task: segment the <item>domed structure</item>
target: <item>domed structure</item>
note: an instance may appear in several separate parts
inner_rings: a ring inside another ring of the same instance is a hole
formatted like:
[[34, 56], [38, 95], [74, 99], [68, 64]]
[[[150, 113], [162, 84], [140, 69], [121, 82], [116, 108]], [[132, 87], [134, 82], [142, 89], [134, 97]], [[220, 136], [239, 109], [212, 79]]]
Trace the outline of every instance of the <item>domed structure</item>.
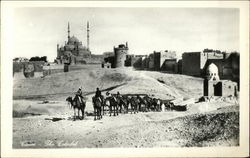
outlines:
[[219, 73], [218, 68], [214, 63], [211, 63], [207, 68], [206, 74], [206, 78], [207, 80], [216, 81], [221, 80], [219, 78], [218, 71]]
[[79, 40], [74, 36], [73, 36], [68, 39], [68, 43], [73, 44], [79, 43]]
[[60, 47], [59, 46], [57, 43], [57, 55], [56, 62], [59, 63], [75, 64], [80, 63], [84, 63], [81, 61], [84, 61], [86, 63], [85, 61], [90, 59], [91, 57], [91, 53], [89, 49], [89, 47], [86, 47], [82, 45], [82, 41], [81, 43], [78, 38], [74, 36], [70, 36], [70, 27], [68, 23], [68, 39], [67, 43], [65, 40], [65, 45]]
[[204, 78], [203, 86], [203, 90], [204, 96], [227, 96], [225, 97], [232, 96], [237, 96], [237, 88], [238, 90], [237, 84], [238, 83], [226, 80], [220, 80], [219, 78], [218, 71], [219, 73], [218, 68], [215, 64], [211, 63], [207, 68], [207, 75], [205, 79]]

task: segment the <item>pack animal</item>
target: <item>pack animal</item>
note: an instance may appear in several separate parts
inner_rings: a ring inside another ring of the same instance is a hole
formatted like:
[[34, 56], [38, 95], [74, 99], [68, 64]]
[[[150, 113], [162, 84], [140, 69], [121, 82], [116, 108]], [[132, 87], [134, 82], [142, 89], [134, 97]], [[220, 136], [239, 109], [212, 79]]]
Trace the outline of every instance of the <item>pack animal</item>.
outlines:
[[107, 97], [104, 102], [105, 105], [109, 107], [109, 112], [111, 117], [112, 113], [113, 111], [113, 116], [117, 116], [116, 115], [118, 116], [118, 105], [117, 98], [113, 95], [108, 97]]
[[132, 115], [132, 112], [137, 113], [138, 113], [139, 103], [139, 98], [138, 100], [137, 96], [133, 96], [130, 98], [131, 112]]
[[101, 114], [102, 108], [102, 99], [101, 101], [100, 97], [97, 97], [93, 96], [92, 99], [94, 111], [94, 120], [99, 119], [99, 120], [102, 119], [102, 112]]
[[[75, 109], [74, 110], [74, 118], [72, 119], [76, 120], [76, 108], [78, 111], [78, 117], [80, 120], [84, 119], [84, 113], [86, 105], [86, 102], [83, 100], [81, 100], [81, 102], [79, 97], [75, 97], [73, 100], [71, 96], [70, 96], [66, 98], [66, 101], [71, 104], [71, 108]], [[80, 117], [80, 110], [82, 114], [82, 117]]]

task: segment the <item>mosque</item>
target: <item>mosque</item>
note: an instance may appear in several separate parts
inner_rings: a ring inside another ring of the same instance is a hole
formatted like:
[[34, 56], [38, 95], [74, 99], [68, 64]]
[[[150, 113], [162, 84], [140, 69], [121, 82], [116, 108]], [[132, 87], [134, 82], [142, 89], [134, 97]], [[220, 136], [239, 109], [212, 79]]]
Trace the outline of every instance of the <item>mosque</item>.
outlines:
[[64, 46], [59, 46], [59, 44], [57, 44], [57, 56], [55, 60], [55, 63], [60, 64], [66, 64], [70, 65], [79, 64], [85, 64], [89, 62], [87, 61], [91, 61], [91, 52], [89, 46], [89, 22], [87, 22], [87, 46], [83, 46], [82, 42], [76, 37], [70, 35], [70, 25], [68, 22], [68, 40], [66, 41], [65, 42]]

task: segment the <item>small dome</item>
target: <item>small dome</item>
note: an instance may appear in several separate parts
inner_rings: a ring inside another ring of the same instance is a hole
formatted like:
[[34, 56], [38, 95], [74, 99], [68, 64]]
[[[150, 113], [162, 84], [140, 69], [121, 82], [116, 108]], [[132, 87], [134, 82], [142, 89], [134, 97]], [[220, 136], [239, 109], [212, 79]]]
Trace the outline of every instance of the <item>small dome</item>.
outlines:
[[69, 38], [69, 43], [76, 43], [74, 42], [79, 43], [79, 40], [74, 36], [73, 36]]
[[207, 73], [214, 73], [218, 74], [218, 67], [213, 63], [211, 63], [207, 68]]
[[206, 78], [209, 80], [217, 81], [221, 79], [219, 79], [218, 68], [215, 64], [211, 63], [207, 68], [207, 73]]

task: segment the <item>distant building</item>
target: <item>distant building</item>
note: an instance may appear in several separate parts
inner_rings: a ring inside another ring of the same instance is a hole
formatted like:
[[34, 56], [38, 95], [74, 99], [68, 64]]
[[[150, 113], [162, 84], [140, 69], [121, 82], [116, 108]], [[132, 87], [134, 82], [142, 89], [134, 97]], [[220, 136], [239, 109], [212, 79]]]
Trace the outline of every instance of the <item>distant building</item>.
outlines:
[[118, 47], [114, 47], [114, 52], [104, 52], [103, 54], [104, 58], [104, 62], [102, 63], [102, 67], [105, 67], [106, 64], [104, 63], [108, 63], [108, 66], [106, 67], [116, 68], [121, 67], [128, 66], [126, 62], [128, 55], [128, 50], [129, 50], [127, 42], [126, 41], [126, 45], [122, 44], [118, 45]]
[[182, 74], [182, 59], [180, 59], [179, 61], [178, 59], [177, 65], [177, 69], [175, 69], [175, 72], [179, 74]]
[[205, 54], [201, 52], [184, 52], [182, 55], [182, 74], [196, 76], [201, 76], [202, 72], [203, 69], [207, 59], [206, 58], [206, 54]]
[[57, 44], [57, 57], [55, 61], [56, 63], [61, 64], [82, 64], [86, 64], [90, 59], [91, 61], [91, 52], [89, 48], [89, 23], [87, 23], [87, 47], [83, 46], [82, 42], [76, 37], [74, 36], [70, 36], [70, 26], [68, 22], [68, 38], [67, 43], [65, 40], [65, 44], [63, 46], [59, 46], [59, 44]]
[[177, 63], [176, 52], [174, 51], [170, 51], [167, 50], [158, 52], [155, 51], [147, 56], [148, 55], [143, 55], [139, 56], [139, 55], [130, 56], [130, 58], [128, 58], [131, 62], [131, 64], [134, 68], [139, 69], [145, 70], [160, 71], [164, 71], [173, 72], [177, 71], [178, 67]]
[[13, 59], [13, 62], [28, 62], [30, 60], [28, 58], [22, 57], [17, 57]]
[[207, 68], [206, 71], [206, 75], [204, 81], [203, 88], [204, 92], [204, 96], [236, 96], [237, 94], [238, 89], [237, 84], [238, 83], [227, 80], [220, 80], [218, 68], [215, 64], [211, 63]]
[[186, 52], [182, 54], [182, 74], [201, 77], [205, 76], [207, 67], [212, 63], [214, 63], [218, 68], [218, 72], [221, 79], [229, 79], [235, 81], [239, 84], [239, 53], [235, 52], [231, 53], [222, 52], [217, 50], [207, 49], [205, 49], [201, 52]]
[[104, 58], [104, 62], [101, 64], [110, 63], [110, 66], [111, 68], [115, 68], [115, 56], [109, 56]]
[[163, 71], [169, 72], [173, 72], [177, 73], [178, 69], [177, 64], [178, 66], [177, 62], [177, 59], [176, 58], [174, 59], [165, 59], [164, 63], [162, 64], [161, 69]]
[[102, 68], [111, 68], [111, 63], [107, 62], [103, 62], [102, 64]]
[[22, 74], [23, 76], [23, 78], [29, 78], [42, 76], [43, 68], [43, 67], [45, 64], [45, 62], [43, 61], [27, 61], [27, 63], [25, 59], [25, 62], [13, 62], [13, 77], [15, 77], [15, 74]]
[[[176, 52], [174, 51], [169, 51], [168, 50], [159, 52], [160, 54], [160, 60], [159, 65], [156, 66], [156, 70], [164, 71], [169, 72], [175, 73], [173, 72], [175, 72], [175, 68], [177, 64]], [[156, 62], [158, 62], [157, 59]]]
[[[206, 70], [208, 66], [212, 63], [214, 63], [218, 68], [218, 72], [221, 79], [225, 79], [234, 81], [238, 83], [238, 87], [239, 85], [239, 70], [240, 72], [239, 63], [240, 65], [239, 57], [239, 53], [235, 52], [233, 53], [225, 53], [223, 59], [208, 59], [204, 67], [204, 70]], [[206, 71], [203, 71], [202, 76], [204, 76], [205, 72]]]
[[124, 67], [125, 65], [126, 55], [127, 57], [128, 52], [129, 48], [128, 50], [128, 45], [126, 41], [126, 45], [122, 44], [121, 43], [118, 47], [114, 47], [115, 61], [115, 66], [116, 68], [120, 67]]
[[133, 66], [134, 68], [141, 69], [142, 61], [143, 58], [147, 57], [147, 55], [135, 55], [131, 54], [133, 55], [127, 55], [126, 57], [125, 66]]

